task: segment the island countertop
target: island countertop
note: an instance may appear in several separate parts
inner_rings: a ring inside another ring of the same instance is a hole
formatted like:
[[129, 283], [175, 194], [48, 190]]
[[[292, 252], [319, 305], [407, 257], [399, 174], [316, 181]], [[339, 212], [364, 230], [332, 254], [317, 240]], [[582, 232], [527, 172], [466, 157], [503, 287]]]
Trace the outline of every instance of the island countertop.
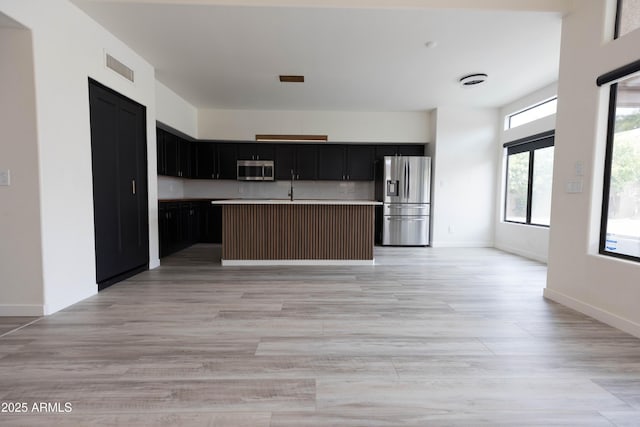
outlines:
[[368, 206], [375, 206], [382, 205], [382, 202], [367, 200], [350, 200], [328, 199], [295, 199], [292, 201], [288, 199], [230, 199], [226, 200], [215, 200], [210, 203], [217, 205], [293, 205], [323, 205]]

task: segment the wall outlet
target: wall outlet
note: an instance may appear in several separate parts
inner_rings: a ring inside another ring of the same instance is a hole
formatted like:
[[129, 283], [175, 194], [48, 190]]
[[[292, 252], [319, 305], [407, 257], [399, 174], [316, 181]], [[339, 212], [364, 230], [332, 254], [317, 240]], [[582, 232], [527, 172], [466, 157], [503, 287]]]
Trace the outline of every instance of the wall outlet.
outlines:
[[10, 170], [6, 169], [8, 170], [0, 170], [0, 186], [10, 186]]
[[449, 225], [448, 228], [448, 232], [449, 234], [453, 234], [455, 233], [455, 229], [453, 225]]

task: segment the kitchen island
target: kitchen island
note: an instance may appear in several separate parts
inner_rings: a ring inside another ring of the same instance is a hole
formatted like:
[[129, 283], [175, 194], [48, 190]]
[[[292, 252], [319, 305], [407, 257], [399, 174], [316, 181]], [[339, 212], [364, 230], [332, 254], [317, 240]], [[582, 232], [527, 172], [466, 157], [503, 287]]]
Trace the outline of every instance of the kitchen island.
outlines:
[[374, 208], [381, 202], [352, 200], [219, 200], [211, 203], [223, 206], [222, 257], [222, 265], [372, 265], [374, 261]]

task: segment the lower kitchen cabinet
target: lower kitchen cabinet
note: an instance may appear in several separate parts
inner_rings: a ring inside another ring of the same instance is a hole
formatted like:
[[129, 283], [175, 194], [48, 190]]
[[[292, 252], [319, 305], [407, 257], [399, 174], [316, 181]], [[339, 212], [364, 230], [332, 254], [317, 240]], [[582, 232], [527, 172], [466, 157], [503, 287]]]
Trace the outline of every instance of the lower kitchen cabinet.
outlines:
[[190, 201], [178, 201], [174, 202], [159, 202], [159, 216], [158, 220], [159, 228], [159, 254], [161, 258], [186, 248], [196, 243], [221, 243], [222, 237], [222, 215], [220, 206], [213, 206], [210, 202]]
[[202, 202], [201, 209], [201, 223], [199, 242], [202, 243], [222, 243], [222, 206], [217, 206], [213, 205], [209, 202]]

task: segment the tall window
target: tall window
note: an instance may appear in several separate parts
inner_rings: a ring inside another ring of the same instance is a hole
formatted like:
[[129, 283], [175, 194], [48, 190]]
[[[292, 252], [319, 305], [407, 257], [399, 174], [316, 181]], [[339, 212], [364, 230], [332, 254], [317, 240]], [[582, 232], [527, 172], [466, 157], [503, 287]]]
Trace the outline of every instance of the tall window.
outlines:
[[640, 0], [617, 0], [617, 8], [615, 32], [615, 38], [622, 36], [640, 27]]
[[507, 171], [505, 191], [505, 202], [504, 221], [509, 222], [546, 226], [550, 226], [551, 197], [554, 147], [554, 132], [550, 131], [520, 140], [505, 144], [507, 151]]
[[640, 77], [637, 73], [623, 78], [611, 86], [610, 95], [609, 123], [605, 169], [605, 182], [601, 232], [600, 253], [640, 260]]

